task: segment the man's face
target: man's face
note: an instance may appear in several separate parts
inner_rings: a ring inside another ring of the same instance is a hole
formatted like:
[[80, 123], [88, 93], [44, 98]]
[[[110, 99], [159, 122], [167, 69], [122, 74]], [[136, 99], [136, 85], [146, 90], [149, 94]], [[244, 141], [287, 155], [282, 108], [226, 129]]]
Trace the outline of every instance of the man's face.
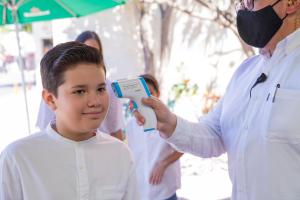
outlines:
[[259, 10], [269, 5], [271, 5], [277, 1], [278, 0], [241, 0], [240, 3], [244, 9], [254, 11]]
[[103, 68], [100, 67], [94, 64], [78, 64], [76, 67], [66, 71], [64, 75], [64, 83], [58, 87], [57, 99], [55, 96], [54, 98], [56, 121], [56, 126], [59, 133], [74, 136], [83, 136], [84, 134], [88, 134], [99, 127], [106, 115], [109, 103], [109, 99], [105, 83], [105, 74]]
[[253, 7], [254, 5], [253, 9], [254, 11], [259, 10], [269, 5], [273, 5], [277, 0], [253, 0]]

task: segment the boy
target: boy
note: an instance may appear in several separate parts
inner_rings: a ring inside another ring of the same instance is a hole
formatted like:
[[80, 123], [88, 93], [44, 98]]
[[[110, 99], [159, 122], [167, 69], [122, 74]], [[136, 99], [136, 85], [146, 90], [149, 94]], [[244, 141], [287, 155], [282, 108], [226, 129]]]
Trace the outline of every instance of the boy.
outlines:
[[124, 144], [109, 136], [96, 131], [106, 115], [109, 101], [105, 83], [105, 69], [103, 65], [101, 54], [95, 49], [81, 43], [73, 42], [68, 42], [56, 46], [45, 55], [41, 62], [41, 72], [43, 88], [42, 96], [44, 100], [55, 113], [57, 119], [50, 123], [45, 130], [15, 142], [10, 145], [2, 152], [0, 162], [0, 200], [18, 200], [23, 199], [42, 200], [108, 199], [119, 200], [123, 199], [132, 200], [138, 199], [136, 192], [136, 186], [132, 159], [128, 150]]
[[[132, 118], [128, 123], [126, 129], [126, 133], [129, 147], [132, 151], [136, 163], [138, 182], [142, 200], [177, 200], [176, 190], [180, 188], [181, 181], [180, 166], [179, 159], [182, 155], [182, 153], [176, 151], [159, 136], [159, 132], [157, 130], [146, 132], [144, 132], [142, 127], [138, 125], [136, 119]], [[141, 75], [145, 80], [152, 96], [158, 98], [160, 94], [159, 86], [157, 80], [149, 74]]]

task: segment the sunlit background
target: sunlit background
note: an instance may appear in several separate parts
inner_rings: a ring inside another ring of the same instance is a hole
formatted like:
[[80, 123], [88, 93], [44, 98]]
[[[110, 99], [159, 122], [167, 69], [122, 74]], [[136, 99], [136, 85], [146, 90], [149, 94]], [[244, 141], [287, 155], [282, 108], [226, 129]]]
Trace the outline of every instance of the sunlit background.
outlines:
[[[107, 68], [107, 78], [112, 80], [137, 76], [146, 72], [154, 74], [160, 82], [162, 89], [163, 100], [175, 113], [194, 122], [210, 110], [224, 93], [227, 84], [235, 69], [244, 58], [253, 54], [253, 50], [239, 40], [235, 27], [235, 11], [233, 1], [229, 0], [215, 1], [185, 0], [171, 1], [172, 0], [148, 1], [131, 0], [125, 5], [80, 18], [65, 19], [34, 23], [21, 26], [20, 38], [22, 58], [24, 66], [28, 104], [29, 118], [27, 120], [20, 70], [17, 60], [18, 53], [15, 30], [13, 25], [0, 27], [0, 151], [13, 141], [38, 131], [35, 125], [41, 94], [41, 83], [39, 73], [39, 62], [44, 53], [54, 45], [75, 39], [76, 35], [85, 30], [95, 30], [99, 35], [103, 44], [105, 61]], [[182, 174], [182, 187], [178, 192], [178, 196], [182, 199], [197, 200], [215, 200], [228, 199], [231, 192], [231, 184], [228, 177], [226, 154], [219, 158], [203, 159], [186, 154], [181, 158]], [[124, 113], [128, 116], [125, 104]], [[30, 133], [27, 125], [29, 121], [30, 127]]]

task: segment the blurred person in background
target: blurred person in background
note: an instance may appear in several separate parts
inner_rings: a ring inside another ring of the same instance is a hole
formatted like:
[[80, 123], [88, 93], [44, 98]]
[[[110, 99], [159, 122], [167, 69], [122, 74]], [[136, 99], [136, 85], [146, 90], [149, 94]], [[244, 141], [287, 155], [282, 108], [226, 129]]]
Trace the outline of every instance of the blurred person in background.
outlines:
[[[177, 200], [176, 192], [181, 186], [181, 180], [180, 165], [179, 158], [184, 154], [175, 150], [159, 136], [159, 132], [155, 130], [144, 132], [143, 127], [138, 125], [136, 119], [132, 118], [128, 123], [125, 130], [126, 136], [130, 150], [133, 152], [133, 156], [136, 163], [137, 178], [139, 191], [142, 200]], [[152, 96], [159, 98], [160, 92], [158, 81], [151, 74], [144, 74], [139, 77], [143, 77], [147, 85]], [[132, 108], [134, 104], [130, 104]]]
[[0, 72], [5, 72], [5, 73], [7, 72], [6, 63], [5, 48], [4, 49], [3, 45], [0, 44]]

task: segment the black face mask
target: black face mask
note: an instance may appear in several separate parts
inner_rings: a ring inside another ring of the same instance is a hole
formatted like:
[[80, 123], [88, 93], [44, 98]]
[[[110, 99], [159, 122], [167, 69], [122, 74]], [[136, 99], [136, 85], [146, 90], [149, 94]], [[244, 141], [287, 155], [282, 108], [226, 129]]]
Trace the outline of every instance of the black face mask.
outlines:
[[279, 0], [273, 4], [256, 11], [239, 10], [237, 14], [237, 27], [240, 37], [248, 44], [254, 47], [262, 48], [266, 46], [282, 25], [283, 21], [287, 16], [287, 15], [282, 19], [277, 15], [273, 8], [280, 0]]

